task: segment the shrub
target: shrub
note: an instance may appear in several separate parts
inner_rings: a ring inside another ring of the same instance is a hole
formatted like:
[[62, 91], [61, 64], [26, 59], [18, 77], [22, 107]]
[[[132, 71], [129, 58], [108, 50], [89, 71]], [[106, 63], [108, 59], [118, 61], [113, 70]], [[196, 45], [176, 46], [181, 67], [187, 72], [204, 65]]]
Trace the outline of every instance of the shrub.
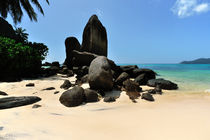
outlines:
[[31, 76], [31, 75], [39, 73], [39, 72], [41, 68], [41, 61], [44, 60], [47, 55], [48, 51], [48, 47], [41, 43], [30, 43], [32, 42], [26, 43], [18, 43], [14, 40], [6, 37], [1, 37], [0, 35], [0, 69], [1, 73], [0, 74], [0, 78], [6, 76], [19, 76], [17, 77]]

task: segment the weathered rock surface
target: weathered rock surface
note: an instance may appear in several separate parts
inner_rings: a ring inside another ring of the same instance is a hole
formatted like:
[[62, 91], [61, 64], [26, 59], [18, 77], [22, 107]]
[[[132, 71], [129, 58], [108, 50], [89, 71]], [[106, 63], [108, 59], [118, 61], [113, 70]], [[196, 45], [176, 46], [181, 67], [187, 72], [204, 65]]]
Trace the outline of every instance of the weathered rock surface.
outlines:
[[110, 103], [111, 102], [115, 102], [117, 100], [113, 97], [112, 97], [108, 96], [110, 97], [105, 97], [103, 101], [106, 102]]
[[98, 94], [96, 91], [89, 89], [85, 89], [84, 92], [85, 96], [85, 100], [87, 103], [90, 102], [95, 102], [99, 101]]
[[40, 108], [42, 106], [38, 104], [34, 104], [32, 107], [33, 109]]
[[148, 81], [147, 85], [153, 87], [157, 87], [155, 86], [159, 85], [161, 89], [172, 90], [178, 89], [178, 85], [168, 80], [160, 79], [152, 79]]
[[127, 92], [141, 92], [142, 90], [141, 86], [140, 88], [139, 85], [139, 84], [135, 82], [128, 79], [127, 80], [123, 82], [123, 86]]
[[36, 85], [33, 83], [30, 83], [26, 84], [26, 87], [34, 87]]
[[55, 90], [55, 87], [49, 87], [44, 89], [42, 90]]
[[137, 98], [141, 96], [139, 92], [143, 91], [142, 90], [142, 89], [140, 86], [139, 88], [139, 84], [135, 82], [128, 79], [127, 80], [123, 82], [123, 86], [126, 91], [126, 93], [133, 102], [136, 102], [135, 99], [139, 99]]
[[133, 75], [133, 71], [136, 69], [138, 69], [138, 66], [136, 65], [127, 65], [123, 66], [120, 66], [120, 68], [122, 71], [128, 73], [131, 77]]
[[124, 72], [115, 80], [115, 84], [118, 85], [122, 86], [123, 82], [128, 79], [130, 78], [129, 74], [128, 74], [125, 72]]
[[89, 84], [91, 89], [100, 90], [108, 91], [113, 89], [113, 79], [112, 75], [111, 68], [110, 66], [107, 58], [103, 56], [100, 56], [98, 57], [92, 61], [89, 69], [88, 80]]
[[142, 74], [145, 74], [145, 76], [148, 80], [153, 79], [157, 78], [156, 77], [156, 74], [153, 70], [149, 69], [141, 69], [137, 68], [139, 69], [134, 69], [131, 75], [132, 78], [136, 78], [138, 76]]
[[152, 95], [148, 93], [143, 93], [141, 97], [141, 98], [146, 100], [149, 101], [155, 101]]
[[81, 52], [74, 50], [72, 51], [73, 59], [73, 65], [74, 67], [89, 66], [90, 64], [98, 55], [92, 53], [86, 52]]
[[146, 85], [148, 81], [149, 80], [150, 80], [148, 75], [146, 74], [140, 74], [140, 75], [136, 77], [134, 81], [138, 83], [140, 85]]
[[90, 52], [98, 55], [107, 56], [107, 35], [105, 27], [102, 24], [96, 15], [92, 15], [85, 27], [84, 31], [83, 32], [82, 51]]
[[5, 96], [9, 95], [5, 92], [1, 91], [0, 91], [0, 95]]
[[64, 83], [59, 87], [64, 89], [66, 90], [69, 89], [72, 85], [70, 81], [69, 80], [65, 80]]
[[17, 107], [31, 104], [35, 103], [41, 100], [42, 99], [36, 96], [23, 96], [21, 97], [12, 97], [0, 98], [0, 109], [5, 109]]
[[77, 87], [75, 87], [72, 89], [66, 91], [61, 95], [59, 99], [60, 103], [67, 107], [73, 107], [81, 105], [84, 101], [85, 103], [85, 98], [84, 89], [81, 87], [75, 86]]
[[76, 39], [78, 38], [72, 37], [68, 37], [68, 39], [67, 37], [65, 41], [66, 53], [66, 58], [64, 64], [67, 65], [68, 68], [72, 68], [73, 66], [73, 55], [72, 51], [75, 50], [79, 51], [81, 48], [81, 46], [78, 40]]

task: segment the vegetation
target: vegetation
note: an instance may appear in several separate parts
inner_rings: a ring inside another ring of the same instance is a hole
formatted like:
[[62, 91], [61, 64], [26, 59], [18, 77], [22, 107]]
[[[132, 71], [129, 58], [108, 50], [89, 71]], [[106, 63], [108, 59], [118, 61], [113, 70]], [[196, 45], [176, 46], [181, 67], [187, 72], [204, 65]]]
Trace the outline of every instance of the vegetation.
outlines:
[[15, 28], [15, 31], [16, 35], [20, 37], [21, 38], [21, 42], [28, 42], [28, 35], [30, 34], [26, 33], [26, 29], [24, 29], [20, 27], [19, 28]]
[[5, 74], [4, 73], [11, 75], [9, 76], [19, 76], [19, 77], [31, 75], [39, 72], [41, 67], [41, 61], [44, 60], [48, 52], [48, 47], [41, 43], [34, 43], [30, 42], [24, 43], [18, 43], [14, 40], [9, 38], [3, 37], [0, 36], [0, 59], [1, 61], [0, 66], [1, 70], [1, 74]]
[[[15, 24], [19, 22], [21, 22], [22, 16], [23, 18], [23, 14], [22, 7], [25, 10], [31, 21], [37, 21], [37, 14], [34, 10], [34, 9], [31, 4], [31, 3], [35, 5], [40, 13], [44, 15], [44, 12], [38, 0], [0, 0], [0, 15], [4, 18], [6, 18], [9, 12], [11, 16], [12, 17]], [[47, 0], [46, 1], [49, 5], [49, 1]]]

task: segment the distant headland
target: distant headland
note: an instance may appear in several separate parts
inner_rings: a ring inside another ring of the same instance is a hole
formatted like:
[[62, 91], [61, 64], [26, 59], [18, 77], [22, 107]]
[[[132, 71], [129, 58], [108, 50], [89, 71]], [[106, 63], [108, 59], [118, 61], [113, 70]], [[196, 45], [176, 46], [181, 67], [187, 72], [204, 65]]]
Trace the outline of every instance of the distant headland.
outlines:
[[191, 61], [183, 61], [179, 64], [210, 64], [210, 58], [201, 58]]

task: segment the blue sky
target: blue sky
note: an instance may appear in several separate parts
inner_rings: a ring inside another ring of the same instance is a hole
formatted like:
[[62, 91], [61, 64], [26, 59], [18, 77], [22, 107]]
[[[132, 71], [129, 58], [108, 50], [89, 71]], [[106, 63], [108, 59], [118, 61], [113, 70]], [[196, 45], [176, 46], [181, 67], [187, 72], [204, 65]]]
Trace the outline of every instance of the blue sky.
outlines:
[[[45, 12], [45, 17], [38, 13], [38, 22], [31, 22], [26, 14], [25, 15], [21, 23], [15, 26], [25, 28], [29, 34], [29, 40], [44, 43], [49, 47], [49, 54], [46, 61], [53, 61], [57, 60], [63, 62], [65, 58], [65, 49], [64, 42], [66, 37], [73, 36], [77, 37], [81, 44], [83, 30], [89, 18], [93, 14], [97, 14], [99, 18], [107, 30], [108, 36], [108, 57], [118, 63], [177, 63], [183, 60], [190, 60], [202, 57], [210, 57], [210, 0], [128, 0], [58, 0], [50, 0], [50, 7], [46, 4], [45, 0], [39, 0]], [[13, 24], [13, 22], [9, 16], [7, 20]]]

